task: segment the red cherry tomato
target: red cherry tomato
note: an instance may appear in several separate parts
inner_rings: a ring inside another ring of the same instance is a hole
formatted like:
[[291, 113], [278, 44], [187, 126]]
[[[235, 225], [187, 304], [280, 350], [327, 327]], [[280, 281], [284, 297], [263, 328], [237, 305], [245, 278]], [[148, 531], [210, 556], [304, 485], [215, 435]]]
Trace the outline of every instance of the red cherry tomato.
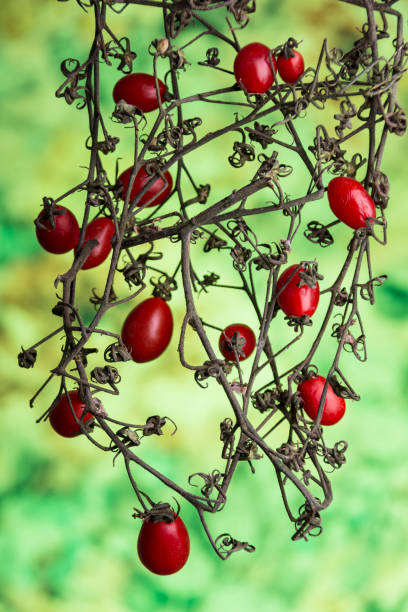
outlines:
[[43, 220], [44, 214], [44, 210], [36, 218], [41, 220], [46, 229], [36, 226], [36, 233], [38, 241], [43, 248], [49, 252], [59, 254], [68, 252], [76, 246], [79, 238], [79, 227], [76, 219], [72, 212], [63, 206], [56, 205], [55, 209], [65, 211], [55, 216], [55, 227], [53, 230], [49, 220]]
[[[269, 57], [270, 49], [262, 43], [255, 42], [247, 45], [240, 50], [237, 55], [234, 62], [234, 72], [237, 83], [249, 93], [255, 93], [259, 94], [264, 93], [269, 90], [274, 81], [274, 77]], [[275, 57], [271, 56], [276, 73], [277, 67]]]
[[303, 74], [304, 70], [304, 61], [302, 56], [299, 52], [294, 49], [291, 50], [294, 55], [287, 58], [282, 54], [277, 59], [277, 67], [279, 74], [284, 81], [291, 84], [296, 82], [299, 77]]
[[139, 558], [145, 567], [152, 572], [159, 575], [167, 575], [175, 573], [181, 569], [185, 564], [188, 558], [190, 549], [190, 544], [188, 532], [180, 516], [170, 523], [163, 520], [155, 522], [149, 518], [145, 519], [140, 530], [137, 545]]
[[[279, 295], [277, 299], [279, 305], [286, 315], [299, 317], [303, 315], [312, 316], [318, 305], [320, 292], [318, 283], [316, 281], [316, 287], [312, 288], [305, 284], [301, 286], [298, 285], [303, 282], [299, 275], [299, 271], [305, 271], [302, 267], [296, 273]], [[280, 276], [277, 283], [277, 291], [279, 292], [287, 280], [293, 273], [297, 266], [296, 264], [284, 270]]]
[[113, 220], [107, 217], [98, 217], [89, 223], [85, 232], [84, 243], [91, 239], [96, 239], [100, 243], [94, 247], [82, 266], [83, 270], [95, 267], [101, 264], [108, 256], [112, 248], [111, 239], [115, 233], [115, 228]]
[[[81, 430], [80, 426], [75, 420], [70, 407], [67, 395], [64, 393], [59, 401], [51, 413], [49, 417], [50, 424], [57, 433], [64, 437], [74, 437], [81, 434]], [[70, 391], [68, 394], [75, 414], [79, 421], [83, 415], [85, 404], [79, 397], [78, 391]], [[84, 424], [93, 419], [93, 415], [91, 413], [87, 412], [82, 420]]]
[[134, 361], [140, 363], [150, 361], [157, 358], [167, 347], [171, 339], [173, 327], [173, 319], [171, 310], [167, 303], [160, 298], [154, 297], [145, 300], [136, 306], [128, 315], [123, 325], [121, 333], [122, 341], [131, 354]]
[[[313, 420], [316, 418], [323, 389], [326, 379], [321, 376], [317, 376], [303, 381], [298, 385], [298, 390], [304, 403], [304, 409], [307, 415]], [[328, 386], [321, 422], [322, 425], [332, 425], [337, 423], [344, 416], [345, 410], [345, 402], [344, 398], [337, 396], [334, 392], [330, 384]]]
[[219, 340], [219, 350], [227, 361], [234, 361], [236, 360], [234, 352], [229, 341], [230, 341], [235, 333], [237, 333], [244, 338], [243, 344], [238, 352], [238, 360], [242, 361], [248, 358], [252, 353], [256, 344], [256, 338], [254, 333], [250, 327], [244, 324], [232, 324], [225, 328], [221, 334]]
[[371, 197], [360, 183], [354, 179], [349, 177], [335, 177], [329, 182], [328, 189], [328, 196], [330, 207], [332, 211], [338, 219], [353, 229], [357, 229], [362, 227], [366, 227], [366, 219], [369, 217], [376, 218], [375, 204]]
[[[148, 202], [147, 207], [155, 206], [164, 203], [168, 198], [172, 190], [173, 183], [172, 178], [169, 172], [165, 170], [164, 174], [165, 180], [159, 176], [147, 190], [138, 202], [137, 206], [141, 206]], [[137, 173], [131, 190], [130, 201], [134, 199], [142, 189], [147, 182], [153, 177], [145, 170], [145, 165], [142, 165]], [[119, 196], [124, 200], [133, 168], [134, 167], [130, 167], [122, 172], [118, 178], [118, 182], [122, 184], [122, 189]]]
[[[116, 104], [122, 99], [128, 104], [135, 106], [145, 113], [155, 110], [159, 106], [154, 76], [143, 73], [134, 73], [125, 76], [117, 82], [113, 90], [113, 98]], [[158, 86], [161, 102], [166, 89], [165, 84], [158, 78]]]

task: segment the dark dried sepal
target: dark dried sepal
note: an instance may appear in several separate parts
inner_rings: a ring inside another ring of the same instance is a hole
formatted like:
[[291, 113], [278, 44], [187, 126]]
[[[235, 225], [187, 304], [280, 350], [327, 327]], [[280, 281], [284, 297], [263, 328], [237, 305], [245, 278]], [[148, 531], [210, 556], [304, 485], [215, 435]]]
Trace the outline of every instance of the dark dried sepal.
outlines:
[[331, 246], [334, 242], [332, 235], [324, 225], [317, 221], [312, 221], [308, 223], [307, 228], [304, 232], [304, 236], [311, 242], [315, 244], [319, 244], [322, 248], [323, 247]]
[[313, 322], [311, 318], [307, 315], [303, 315], [299, 317], [291, 316], [285, 316], [284, 319], [287, 323], [289, 327], [293, 327], [295, 332], [302, 331], [304, 326], [312, 326]]
[[210, 361], [210, 360], [204, 362], [203, 366], [196, 370], [194, 377], [196, 381], [201, 387], [207, 386], [200, 383], [210, 377], [215, 378], [220, 383], [220, 375], [222, 370], [226, 376], [231, 372], [234, 365], [232, 362], [227, 362], [223, 360], [216, 360]]
[[165, 274], [162, 274], [157, 281], [153, 279], [150, 280], [150, 283], [154, 286], [153, 295], [155, 297], [157, 297], [167, 301], [171, 300], [172, 294], [177, 288], [177, 283], [175, 279]]
[[280, 401], [280, 395], [277, 389], [267, 389], [262, 392], [259, 391], [253, 394], [251, 399], [253, 407], [261, 413], [268, 411], [266, 410], [276, 409], [278, 404]]
[[166, 523], [170, 523], [174, 521], [179, 514], [180, 506], [175, 513], [170, 504], [166, 503], [162, 503], [158, 502], [160, 503], [154, 504], [150, 509], [143, 511], [139, 511], [136, 507], [134, 510], [133, 518], [140, 518], [144, 520], [148, 519], [150, 521], [156, 523], [156, 522], [165, 521]]
[[120, 382], [121, 378], [118, 371], [115, 367], [111, 366], [95, 367], [91, 372], [91, 380], [100, 384], [108, 384], [115, 388], [115, 385]]
[[33, 348], [25, 350], [22, 346], [22, 351], [18, 355], [18, 363], [19, 367], [28, 369], [34, 367], [35, 361], [36, 363], [37, 351]]
[[68, 311], [68, 318], [71, 322], [75, 320], [76, 317], [74, 312], [71, 309], [71, 307], [66, 305], [62, 302], [59, 302], [52, 308], [51, 312], [55, 315], [59, 317], [64, 317], [65, 312]]
[[210, 498], [211, 494], [215, 488], [219, 494], [221, 491], [219, 484], [223, 476], [219, 470], [214, 470], [208, 474], [200, 472], [196, 472], [188, 477], [188, 483], [193, 486], [199, 486], [192, 483], [193, 478], [198, 476], [204, 481], [204, 485], [200, 489], [202, 495], [207, 498]]
[[104, 356], [105, 361], [110, 362], [108, 363], [123, 361], [128, 361], [132, 359], [131, 355], [125, 345], [120, 342], [117, 342], [110, 345], [105, 349]]

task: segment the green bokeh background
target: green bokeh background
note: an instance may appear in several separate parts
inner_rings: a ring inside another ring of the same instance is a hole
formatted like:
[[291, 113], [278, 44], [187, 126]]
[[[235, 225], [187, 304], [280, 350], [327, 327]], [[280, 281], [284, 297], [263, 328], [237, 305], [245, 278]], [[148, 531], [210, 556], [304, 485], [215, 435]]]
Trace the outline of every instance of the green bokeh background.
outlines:
[[[254, 477], [245, 463], [237, 471], [226, 510], [209, 521], [215, 535], [227, 531], [257, 546], [255, 554], [239, 553], [223, 564], [212, 552], [193, 509], [182, 503], [182, 514], [191, 534], [191, 557], [183, 570], [172, 577], [156, 577], [139, 564], [136, 549], [138, 525], [131, 517], [134, 499], [123, 467], [82, 439], [59, 439], [47, 424], [36, 425], [34, 421], [50, 402], [55, 387], [45, 391], [31, 412], [27, 402], [56, 362], [61, 342], [55, 338], [40, 350], [35, 370], [19, 370], [15, 358], [21, 344], [27, 347], [54, 329], [56, 321], [49, 308], [55, 301], [54, 278], [69, 267], [70, 255], [54, 256], [44, 253], [36, 242], [32, 223], [44, 195], [55, 197], [83, 179], [88, 156], [83, 145], [87, 130], [85, 113], [52, 96], [61, 81], [59, 64], [65, 57], [85, 58], [92, 29], [92, 17], [82, 12], [74, 2], [3, 0], [0, 6], [0, 84], [2, 163], [0, 169], [0, 325], [1, 427], [0, 466], [0, 612], [119, 612], [237, 610], [340, 612], [400, 612], [408, 610], [407, 436], [408, 340], [407, 239], [407, 138], [390, 137], [383, 167], [390, 176], [389, 247], [373, 246], [375, 274], [389, 274], [388, 282], [378, 291], [376, 307], [363, 306], [370, 360], [364, 365], [345, 355], [343, 368], [363, 398], [359, 403], [349, 402], [345, 419], [326, 435], [328, 443], [346, 438], [350, 445], [345, 466], [333, 476], [334, 503], [323, 515], [324, 535], [308, 542], [291, 542], [292, 528], [284, 512], [273, 472], [265, 460], [257, 462]], [[222, 394], [214, 382], [201, 391], [177, 362], [177, 333], [161, 360], [139, 366], [124, 363], [120, 370], [123, 377], [120, 399], [108, 398], [106, 407], [121, 418], [140, 423], [150, 414], [167, 414], [179, 424], [178, 435], [146, 440], [141, 447], [142, 456], [183, 485], [189, 473], [219, 468], [219, 422], [230, 413]], [[330, 46], [348, 48], [357, 37], [363, 11], [331, 0], [264, 0], [240, 39], [243, 44], [257, 39], [273, 46], [292, 36], [303, 40], [302, 53], [311, 65], [317, 60], [321, 39], [327, 34]], [[235, 170], [220, 162], [231, 149], [232, 135], [218, 146], [190, 157], [199, 182], [211, 182], [214, 199], [243, 184], [252, 169]], [[109, 20], [117, 34], [129, 36], [138, 55], [134, 70], [149, 71], [146, 43], [162, 35], [159, 10], [130, 8], [122, 15]], [[335, 228], [336, 245], [323, 251], [299, 237], [291, 261], [316, 256], [327, 281], [333, 278], [344, 256], [350, 233], [344, 228]], [[198, 304], [204, 316], [222, 326], [237, 319], [253, 322], [246, 302], [227, 292], [202, 296]], [[182, 79], [184, 93], [220, 86], [230, 78], [202, 67], [198, 78], [193, 65], [203, 57], [193, 51], [187, 56], [191, 63]], [[86, 272], [79, 285], [78, 304], [86, 321], [93, 315], [87, 300], [92, 286], [101, 291], [103, 268]], [[131, 132], [108, 121], [111, 133], [122, 137], [117, 153], [106, 160], [108, 170], [113, 173], [117, 156], [125, 168], [131, 162]], [[119, 76], [114, 68], [103, 70], [102, 102], [107, 117], [111, 111], [111, 88]], [[230, 281], [229, 264], [216, 257], [200, 260], [197, 250], [194, 263], [204, 273], [218, 268]], [[209, 104], [191, 112], [207, 114], [210, 127], [218, 125], [232, 112]], [[143, 472], [136, 477], [155, 499], [169, 499], [167, 490]], [[262, 221], [266, 241], [284, 236], [285, 219]], [[305, 176], [298, 166], [283, 186], [292, 196], [303, 192]], [[319, 114], [312, 111], [298, 123], [304, 140], [311, 140]], [[273, 325], [274, 339], [279, 346], [292, 333], [278, 316]], [[118, 330], [129, 305], [107, 315], [105, 328]], [[328, 340], [316, 358], [319, 368], [327, 367], [336, 343]], [[332, 218], [323, 200], [303, 220]], [[177, 325], [183, 317], [183, 300], [180, 290], [172, 305]], [[198, 364], [203, 354], [190, 337], [188, 345], [189, 360]], [[166, 249], [166, 264], [171, 272], [178, 256], [178, 245]], [[400, 103], [408, 108], [408, 79], [401, 86]], [[68, 201], [73, 211], [80, 217], [81, 196]], [[366, 152], [365, 136], [348, 150]], [[336, 107], [330, 105], [325, 122], [330, 122]], [[407, 16], [407, 0], [398, 3]], [[305, 341], [310, 341], [314, 330], [308, 330]], [[224, 65], [234, 59], [224, 54]], [[291, 354], [293, 360], [304, 345]]]

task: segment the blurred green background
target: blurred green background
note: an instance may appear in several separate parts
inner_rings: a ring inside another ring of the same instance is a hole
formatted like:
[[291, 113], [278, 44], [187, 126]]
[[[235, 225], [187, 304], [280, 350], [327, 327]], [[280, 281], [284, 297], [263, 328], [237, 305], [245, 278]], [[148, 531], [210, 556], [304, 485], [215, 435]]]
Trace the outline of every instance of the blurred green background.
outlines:
[[[139, 564], [136, 547], [139, 525], [130, 517], [135, 500], [121, 463], [112, 468], [112, 457], [98, 451], [82, 437], [70, 440], [57, 437], [47, 423], [36, 425], [34, 420], [46, 409], [56, 387], [47, 389], [31, 411], [27, 402], [57, 362], [61, 344], [58, 337], [42, 347], [34, 370], [18, 370], [15, 357], [22, 343], [26, 348], [55, 328], [57, 319], [49, 311], [55, 300], [54, 278], [69, 267], [71, 255], [54, 256], [43, 252], [36, 241], [32, 221], [38, 213], [43, 195], [55, 197], [83, 179], [88, 157], [83, 145], [87, 132], [86, 113], [53, 96], [62, 79], [58, 64], [67, 57], [85, 59], [92, 30], [92, 16], [82, 12], [75, 2], [4, 0], [0, 6], [1, 125], [2, 161], [0, 169], [0, 323], [1, 429], [0, 466], [0, 612], [119, 612], [237, 610], [344, 612], [400, 612], [408, 610], [408, 573], [407, 394], [408, 390], [407, 187], [407, 139], [390, 136], [383, 166], [390, 178], [389, 247], [373, 246], [375, 274], [389, 274], [388, 282], [378, 290], [376, 307], [362, 307], [368, 340], [369, 361], [362, 365], [346, 354], [342, 366], [363, 399], [358, 403], [349, 402], [345, 419], [326, 434], [327, 443], [345, 439], [350, 443], [345, 467], [333, 475], [334, 503], [323, 515], [324, 535], [308, 542], [291, 542], [292, 528], [284, 511], [273, 471], [265, 461], [257, 462], [254, 477], [245, 463], [239, 466], [225, 511], [209, 520], [214, 535], [227, 531], [257, 547], [255, 554], [239, 553], [224, 563], [215, 556], [203, 533], [193, 509], [182, 503], [181, 512], [191, 534], [191, 557], [183, 570], [172, 577], [156, 577]], [[123, 364], [120, 399], [109, 398], [104, 405], [119, 418], [141, 423], [151, 414], [169, 415], [180, 427], [176, 435], [144, 440], [140, 454], [183, 485], [189, 473], [220, 468], [219, 422], [230, 414], [222, 394], [213, 381], [202, 391], [177, 361], [177, 333], [164, 356], [148, 365]], [[316, 63], [322, 38], [328, 35], [330, 47], [349, 48], [359, 35], [356, 29], [363, 22], [362, 10], [330, 0], [290, 1], [264, 1], [240, 38], [242, 44], [257, 40], [273, 46], [292, 36], [303, 41], [301, 49], [307, 63]], [[211, 182], [214, 199], [243, 184], [253, 169], [234, 170], [224, 162], [235, 137], [229, 136], [220, 151], [219, 145], [190, 157], [198, 183]], [[109, 20], [116, 34], [129, 36], [138, 55], [133, 70], [149, 71], [148, 42], [162, 36], [160, 10], [131, 8]], [[255, 324], [246, 302], [230, 292], [216, 289], [198, 301], [203, 316], [221, 326], [239, 320]], [[299, 237], [290, 261], [317, 257], [327, 282], [333, 278], [344, 257], [350, 234], [346, 228], [335, 228], [336, 245], [323, 251]], [[198, 52], [192, 49], [187, 56], [192, 65], [181, 78], [183, 94], [219, 86], [232, 78], [202, 67], [198, 78], [194, 67], [211, 41]], [[79, 284], [77, 301], [86, 322], [93, 315], [88, 300], [92, 286], [101, 292], [104, 267], [84, 273]], [[131, 163], [131, 131], [107, 121], [111, 133], [122, 138], [116, 153], [105, 160], [108, 170], [113, 173], [117, 157], [125, 169]], [[218, 256], [203, 259], [195, 249], [194, 261], [201, 274], [220, 269], [224, 282], [233, 281], [229, 262]], [[107, 118], [112, 111], [111, 90], [119, 75], [114, 68], [102, 70], [102, 103]], [[285, 218], [255, 224], [269, 241], [285, 236]], [[206, 115], [209, 127], [219, 125], [232, 112], [209, 104], [191, 112]], [[157, 500], [172, 500], [165, 488], [144, 473], [137, 474], [140, 484]], [[298, 167], [283, 185], [290, 195], [302, 194], [305, 176]], [[309, 145], [320, 113], [313, 111], [297, 124]], [[125, 305], [106, 316], [105, 328], [117, 331], [130, 307]], [[315, 360], [322, 371], [328, 366], [336, 344], [328, 339]], [[272, 333], [278, 346], [293, 333], [276, 317]], [[332, 220], [326, 201], [318, 202], [304, 222], [314, 218]], [[167, 272], [171, 272], [178, 258], [178, 244], [165, 247]], [[183, 297], [180, 289], [172, 305], [177, 325], [183, 318]], [[199, 363], [203, 354], [190, 337], [187, 350], [190, 361]], [[81, 196], [75, 196], [66, 202], [80, 218]], [[362, 136], [348, 151], [366, 153], [366, 139]], [[408, 109], [408, 78], [399, 95], [402, 106]], [[231, 53], [222, 51], [223, 66], [233, 63]], [[336, 107], [329, 106], [324, 122], [331, 123]], [[305, 343], [290, 354], [293, 361], [306, 347]], [[319, 321], [304, 335], [309, 343]], [[407, 1], [398, 3], [407, 16]], [[126, 285], [118, 285], [119, 293], [126, 295]]]

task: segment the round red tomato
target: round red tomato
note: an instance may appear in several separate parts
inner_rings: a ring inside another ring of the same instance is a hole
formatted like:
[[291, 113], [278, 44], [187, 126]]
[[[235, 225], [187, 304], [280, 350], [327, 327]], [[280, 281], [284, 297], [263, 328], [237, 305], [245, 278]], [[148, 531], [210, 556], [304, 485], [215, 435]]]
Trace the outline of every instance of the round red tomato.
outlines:
[[[299, 317], [305, 315], [312, 316], [318, 306], [320, 292], [318, 282], [316, 282], [316, 287], [312, 288], [305, 284], [298, 286], [303, 282], [299, 275], [299, 272], [305, 269], [301, 267], [292, 278], [278, 296], [277, 300], [280, 307], [286, 315]], [[283, 271], [277, 282], [277, 292], [279, 292], [285, 283], [293, 273], [298, 265], [294, 264]]]
[[[50, 423], [54, 430], [60, 435], [64, 437], [74, 437], [81, 434], [81, 427], [76, 421], [74, 417], [66, 394], [64, 393], [59, 401], [49, 416]], [[70, 391], [68, 394], [75, 414], [78, 420], [80, 420], [84, 411], [85, 403], [80, 399], [78, 391]], [[92, 413], [87, 412], [82, 420], [84, 424], [89, 422], [93, 417]]]
[[[255, 42], [247, 45], [240, 50], [237, 55], [234, 62], [234, 72], [237, 83], [249, 93], [261, 94], [269, 90], [274, 81], [274, 77], [269, 57], [270, 49], [262, 43]], [[272, 56], [275, 73], [277, 68], [275, 58]]]
[[244, 324], [232, 324], [225, 328], [221, 334], [219, 340], [219, 350], [227, 361], [234, 361], [236, 360], [234, 352], [230, 341], [234, 334], [238, 333], [242, 338], [242, 344], [238, 353], [238, 360], [242, 361], [248, 358], [252, 353], [256, 344], [256, 338], [254, 333], [250, 327]]
[[302, 55], [296, 50], [292, 49], [291, 51], [294, 55], [287, 58], [282, 54], [277, 59], [277, 67], [279, 74], [284, 81], [291, 84], [296, 82], [299, 77], [303, 74], [304, 70], [304, 61]]
[[163, 519], [155, 522], [149, 517], [144, 520], [139, 533], [137, 548], [139, 557], [144, 566], [153, 573], [160, 575], [166, 575], [173, 574], [180, 570], [185, 564], [188, 558], [190, 549], [190, 544], [188, 532], [180, 516], [171, 522], [167, 522]]
[[131, 354], [134, 361], [140, 363], [150, 361], [161, 355], [168, 345], [171, 339], [173, 327], [173, 319], [171, 310], [166, 301], [156, 297], [151, 297], [138, 304], [128, 315], [122, 327], [121, 335], [123, 343]]
[[[297, 387], [304, 404], [304, 409], [309, 418], [314, 420], [317, 416], [320, 401], [326, 379], [320, 375], [303, 381]], [[332, 425], [337, 423], [344, 416], [345, 410], [345, 402], [344, 398], [337, 396], [334, 392], [330, 384], [328, 386], [321, 422], [322, 425]]]
[[85, 232], [84, 243], [91, 239], [96, 239], [100, 243], [94, 247], [82, 266], [83, 270], [95, 267], [102, 263], [108, 256], [112, 247], [111, 240], [115, 233], [115, 228], [113, 220], [107, 217], [98, 217], [89, 223]]
[[[165, 180], [160, 176], [157, 177], [138, 202], [137, 206], [141, 206], [147, 203], [147, 207], [155, 206], [164, 203], [168, 198], [172, 190], [173, 183], [172, 178], [169, 172], [165, 170], [164, 174]], [[142, 189], [148, 181], [152, 180], [152, 175], [148, 174], [143, 164], [137, 172], [131, 191], [130, 202], [134, 199]], [[133, 167], [128, 168], [118, 176], [118, 182], [122, 184], [122, 188], [119, 195], [123, 200], [125, 197]]]
[[36, 223], [36, 233], [38, 241], [43, 248], [49, 252], [56, 254], [65, 253], [76, 247], [79, 237], [79, 227], [76, 219], [72, 212], [63, 206], [55, 205], [56, 210], [65, 211], [61, 214], [55, 215], [55, 228], [53, 229], [49, 220], [44, 220], [44, 210], [39, 214], [37, 218], [45, 228], [39, 227]]
[[328, 189], [328, 197], [331, 210], [339, 220], [354, 229], [366, 227], [366, 219], [369, 217], [376, 218], [376, 212], [374, 202], [361, 183], [350, 177], [335, 177], [329, 182]]
[[[157, 95], [155, 80], [153, 75], [142, 73], [134, 73], [125, 76], [117, 82], [113, 90], [113, 97], [116, 104], [122, 99], [128, 104], [135, 106], [145, 113], [157, 109], [159, 105]], [[166, 89], [165, 84], [158, 78], [158, 88], [161, 102]]]

